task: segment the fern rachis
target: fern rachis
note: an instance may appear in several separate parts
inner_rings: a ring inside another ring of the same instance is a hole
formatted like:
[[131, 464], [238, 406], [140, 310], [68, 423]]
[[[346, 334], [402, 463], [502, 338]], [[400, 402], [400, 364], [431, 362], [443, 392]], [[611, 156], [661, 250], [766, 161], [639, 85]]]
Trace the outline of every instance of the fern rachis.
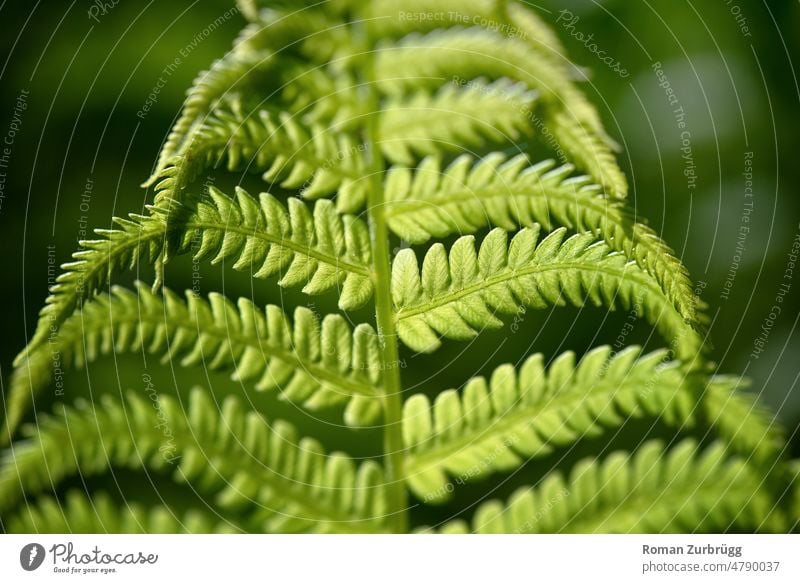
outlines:
[[[734, 529], [784, 531], [794, 526], [796, 462], [784, 459], [784, 434], [741, 388], [740, 379], [713, 374], [705, 346], [704, 315], [684, 265], [654, 231], [632, 215], [624, 201], [628, 186], [598, 113], [573, 80], [563, 46], [534, 9], [520, 1], [442, 0], [438, 4], [519, 28], [528, 34], [514, 38], [494, 29], [398, 18], [398, 0], [325, 2], [301, 9], [246, 0], [241, 11], [250, 21], [230, 52], [197, 78], [155, 166], [152, 204], [83, 242], [52, 289], [30, 344], [18, 356], [10, 379], [4, 438], [14, 440], [0, 461], [0, 515], [5, 530], [252, 532], [405, 532], [428, 525], [426, 508], [450, 503], [451, 494], [467, 482], [521, 480], [526, 486], [426, 530], [445, 532], [612, 532]], [[657, 332], [666, 348], [645, 352], [641, 347], [598, 346], [580, 355], [568, 350], [549, 360], [541, 353], [464, 378], [457, 388], [411, 385], [403, 367], [452, 342], [475, 340], [526, 310], [554, 310], [568, 305], [587, 310], [624, 309]], [[89, 402], [70, 393], [47, 414], [39, 398], [53, 381], [52, 349], [69, 373], [110, 356], [157, 355], [179, 380], [184, 370], [226, 374], [246, 397], [229, 395], [229, 385], [186, 389], [182, 379], [154, 399], [129, 391]], [[182, 255], [250, 275], [254, 290], [294, 289], [321, 300], [313, 310], [288, 295], [268, 304], [215, 292], [181, 296], [163, 284]], [[141, 499], [122, 509], [97, 481], [122, 469], [201, 494], [205, 505], [185, 512]], [[253, 171], [265, 182], [262, 192], [199, 186], [199, 174]], [[609, 451], [606, 442], [638, 420], [670, 434], [669, 441], [649, 440], [649, 429], [633, 451]], [[331, 428], [308, 420], [309, 411], [337, 420], [335, 430], [371, 447], [369, 455], [326, 451]], [[601, 442], [597, 456], [555, 466], [538, 479], [529, 466]], [[259, 408], [273, 393], [296, 410], [302, 429]], [[531, 139], [562, 150], [569, 162], [538, 161]], [[153, 287], [137, 281], [132, 290], [113, 282], [131, 268], [145, 277], [153, 268]], [[80, 474], [90, 491], [69, 490], [61, 512], [66, 484]], [[40, 422], [18, 427], [32, 408]], [[307, 428], [326, 438], [300, 437]], [[179, 446], [180, 459], [163, 454]], [[411, 0], [406, 9], [430, 5]]]

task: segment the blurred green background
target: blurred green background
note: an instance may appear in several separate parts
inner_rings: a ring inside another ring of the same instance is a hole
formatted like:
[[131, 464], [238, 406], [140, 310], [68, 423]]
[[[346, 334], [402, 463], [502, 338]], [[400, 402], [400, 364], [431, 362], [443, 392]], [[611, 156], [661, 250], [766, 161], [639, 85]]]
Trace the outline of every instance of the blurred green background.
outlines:
[[[591, 79], [584, 88], [600, 109], [610, 134], [624, 147], [620, 160], [632, 184], [631, 203], [682, 257], [709, 308], [713, 356], [722, 372], [749, 375], [753, 387], [792, 432], [800, 423], [798, 307], [800, 271], [796, 271], [762, 354], [751, 355], [783, 280], [792, 242], [800, 233], [800, 162], [800, 98], [797, 75], [800, 3], [790, 0], [763, 2], [649, 2], [573, 0], [541, 3], [542, 12]], [[244, 22], [224, 0], [125, 2], [88, 16], [94, 2], [1, 2], [0, 140], [12, 136], [1, 177], [0, 229], [5, 267], [0, 293], [3, 308], [0, 369], [5, 384], [14, 355], [25, 345], [47, 293], [48, 246], [53, 246], [58, 263], [67, 261], [87, 226], [109, 228], [111, 216], [140, 212], [153, 193], [137, 186], [147, 178], [192, 79], [228, 48]], [[498, 362], [515, 362], [533, 350], [551, 357], [569, 348], [580, 353], [599, 343], [613, 343], [627, 315], [563, 309], [525, 315], [517, 332], [489, 334], [470, 345], [451, 344], [432, 358], [403, 353], [405, 386], [431, 392], [459, 385], [470, 375], [490, 371]], [[67, 375], [68, 395], [143, 389], [141, 376], [146, 369], [161, 391], [183, 390], [196, 383], [211, 385], [216, 394], [246, 391], [220, 376], [160, 367], [155, 360], [130, 356], [105, 360]], [[341, 413], [310, 414], [246, 390], [273, 417], [290, 417], [313, 433], [357, 455], [373, 455], [381, 448], [377, 431], [345, 432], [335, 428]], [[201, 264], [200, 292], [219, 290], [234, 298], [243, 294], [260, 302], [311, 303], [321, 312], [336, 309], [332, 299], [278, 293], [273, 280], [264, 281]], [[660, 432], [658, 427], [632, 425], [620, 434], [578, 450], [600, 449]], [[190, 287], [191, 262], [183, 259], [169, 268], [167, 284], [177, 290]], [[671, 104], [652, 63], [659, 62], [678, 102]], [[617, 74], [598, 59], [600, 49], [620, 63], [628, 75]], [[235, 176], [216, 180], [219, 186], [244, 182], [256, 191], [258, 178]], [[649, 343], [649, 330], [642, 325], [628, 339]], [[752, 162], [752, 197], [745, 197], [747, 160]], [[225, 13], [224, 22], [207, 36], [201, 31]], [[143, 113], [148, 95], [161, 84], [153, 107]], [[560, 460], [546, 460], [528, 471], [541, 472]], [[152, 282], [152, 270], [144, 268], [133, 276]], [[165, 77], [164, 68], [180, 56], [182, 62]], [[739, 248], [741, 226], [750, 227]], [[674, 108], [682, 107], [685, 118], [677, 119]]]

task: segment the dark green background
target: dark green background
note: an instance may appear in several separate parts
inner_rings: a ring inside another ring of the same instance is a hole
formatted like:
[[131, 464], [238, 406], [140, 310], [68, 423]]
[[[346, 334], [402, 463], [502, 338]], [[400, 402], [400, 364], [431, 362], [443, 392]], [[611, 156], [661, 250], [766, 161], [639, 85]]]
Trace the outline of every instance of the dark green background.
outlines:
[[[610, 134], [625, 147], [620, 160], [632, 183], [631, 204], [679, 253], [710, 307], [713, 355], [723, 373], [747, 373], [754, 387], [791, 431], [800, 424], [798, 305], [800, 272], [796, 277], [761, 358], [750, 358], [753, 344], [773, 304], [793, 238], [800, 232], [800, 206], [796, 185], [800, 184], [800, 115], [797, 70], [800, 5], [794, 1], [738, 2], [753, 37], [743, 36], [725, 0], [690, 3], [610, 0], [602, 3], [577, 1], [544, 4], [544, 17], [554, 23], [563, 7], [580, 17], [573, 30], [593, 35], [598, 46], [620, 61], [632, 74], [622, 80], [556, 23], [574, 61], [592, 73], [586, 91], [601, 110]], [[95, 227], [109, 227], [111, 216], [140, 211], [153, 194], [138, 186], [148, 175], [192, 78], [228, 48], [244, 21], [236, 14], [198, 45], [168, 79], [144, 121], [137, 116], [162, 71], [201, 30], [231, 7], [226, 1], [180, 1], [121, 2], [95, 23], [87, 17], [90, 2], [1, 2], [0, 139], [5, 137], [19, 92], [30, 91], [20, 133], [15, 137], [0, 215], [2, 246], [0, 369], [5, 383], [12, 359], [30, 335], [47, 292], [47, 245], [55, 245], [58, 262], [67, 261], [78, 237], [81, 199], [87, 180], [93, 180], [88, 222]], [[470, 345], [451, 344], [432, 358], [403, 353], [405, 386], [433, 393], [462, 383], [470, 374], [489, 372], [499, 362], [516, 361], [534, 349], [553, 356], [568, 348], [581, 352], [594, 345], [614, 342], [626, 315], [565, 309], [525, 316], [516, 335], [502, 330]], [[155, 360], [120, 356], [68, 374], [69, 395], [144, 389], [140, 378], [146, 367], [161, 391], [211, 383], [216, 394], [245, 390], [217, 375], [159, 368]], [[257, 399], [275, 416], [291, 417], [308, 431], [356, 454], [373, 455], [381, 448], [377, 432], [347, 433], [334, 428], [339, 412], [323, 415], [324, 425], [303, 417], [309, 415], [261, 394]], [[273, 280], [263, 281], [202, 265], [201, 291], [222, 290], [231, 297], [247, 295], [261, 302], [310, 303], [298, 294], [279, 296]], [[680, 130], [650, 64], [660, 61], [686, 113], [698, 179], [696, 191], [689, 193], [681, 159]], [[746, 247], [728, 300], [720, 298], [735, 251], [744, 201], [744, 160], [746, 151], [753, 152], [754, 206]], [[190, 263], [184, 259], [170, 269], [167, 283], [176, 290], [189, 286]], [[648, 426], [631, 426], [611, 441], [630, 447], [651, 432]], [[257, 178], [233, 176], [219, 186], [243, 181], [258, 189]], [[311, 299], [320, 312], [334, 308], [329, 297]], [[650, 331], [641, 326], [630, 338], [645, 342]], [[608, 436], [585, 449], [607, 448]], [[138, 277], [151, 282], [152, 272], [143, 267]], [[536, 472], [560, 461], [546, 460]]]

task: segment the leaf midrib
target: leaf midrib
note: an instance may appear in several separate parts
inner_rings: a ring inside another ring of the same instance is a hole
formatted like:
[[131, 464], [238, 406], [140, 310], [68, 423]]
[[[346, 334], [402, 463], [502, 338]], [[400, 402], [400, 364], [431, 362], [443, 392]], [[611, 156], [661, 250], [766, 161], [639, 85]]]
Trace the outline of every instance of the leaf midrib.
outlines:
[[[306, 362], [295, 356], [294, 352], [278, 348], [261, 338], [254, 338], [239, 334], [231, 334], [215, 326], [210, 328], [203, 327], [199, 334], [209, 335], [220, 340], [236, 342], [244, 346], [258, 349], [284, 361], [296, 368], [313, 372], [316, 377], [348, 389], [354, 394], [376, 397], [380, 395], [378, 389], [372, 385], [357, 383], [345, 377], [335, 375], [319, 364]], [[137, 312], [128, 312], [124, 306], [112, 311], [114, 315], [113, 326], [125, 323], [140, 324], [149, 324], [159, 327], [173, 326], [193, 333], [199, 331], [194, 320], [170, 320], [147, 311]], [[61, 326], [60, 346], [72, 346], [93, 328], [100, 331], [110, 325], [108, 321], [88, 319], [85, 313], [81, 319], [81, 327], [75, 327], [76, 337], [69, 333], [70, 326]], [[46, 354], [37, 350], [34, 354]]]
[[[618, 206], [620, 199], [609, 199], [601, 196], [581, 195], [557, 185], [549, 188], [544, 184], [506, 184], [501, 181], [472, 189], [466, 183], [463, 189], [423, 196], [416, 200], [398, 199], [387, 205], [386, 214], [389, 219], [405, 217], [414, 213], [435, 212], [431, 207], [462, 204], [477, 204], [483, 206], [494, 199], [517, 200], [527, 201], [541, 198], [547, 203], [553, 200], [569, 205], [575, 205], [576, 214], [583, 210], [600, 224], [591, 230], [598, 233], [615, 250], [623, 251], [644, 269], [652, 272], [653, 276], [666, 286], [673, 282], [681, 286], [683, 292], [687, 282], [682, 281], [679, 273], [671, 273], [668, 268], [659, 272], [658, 265], [669, 266], [670, 252], [664, 248], [662, 240], [649, 237], [645, 226], [627, 218], [624, 210]], [[683, 315], [694, 322], [696, 317], [694, 307], [681, 297], [671, 300]], [[583, 220], [579, 215], [565, 222], [564, 226], [575, 228]], [[494, 224], [491, 213], [484, 208], [485, 213], [481, 218], [481, 224]], [[507, 204], [514, 216], [513, 220], [522, 226], [526, 226], [525, 221], [518, 221], [517, 212], [511, 204]], [[615, 236], [615, 228], [625, 233], [631, 228], [631, 236], [621, 239]], [[644, 257], [627, 246], [639, 246], [644, 252]], [[553, 214], [549, 207], [547, 213]], [[603, 227], [610, 227], [607, 232]]]
[[[140, 225], [139, 231], [135, 237], [126, 237], [120, 241], [108, 238], [104, 241], [109, 244], [108, 248], [100, 250], [84, 247], [82, 251], [92, 251], [91, 256], [78, 259], [66, 273], [83, 275], [82, 286], [73, 281], [57, 284], [62, 288], [51, 294], [53, 298], [58, 298], [45, 306], [48, 316], [52, 311], [60, 315], [55, 318], [63, 324], [63, 313], [71, 302], [77, 302], [79, 298], [88, 296], [86, 282], [94, 280], [103, 269], [107, 269], [116, 264], [119, 257], [145, 243], [158, 238], [164, 239], [167, 235], [167, 225], [159, 221], [151, 221], [158, 223], [158, 228], [154, 228], [149, 220], [147, 224]], [[40, 322], [48, 328], [54, 323], [49, 319], [40, 318]], [[32, 342], [20, 356], [37, 347], [39, 343]], [[116, 233], [134, 235], [128, 231], [121, 230]]]
[[[157, 317], [149, 313], [128, 314], [133, 323], [148, 323], [158, 326], [172, 325], [194, 333], [199, 331], [199, 335], [209, 335], [222, 341], [237, 342], [243, 346], [254, 348], [280, 359], [297, 369], [313, 372], [316, 377], [349, 389], [352, 393], [375, 397], [380, 395], [375, 387], [354, 382], [350, 379], [332, 374], [320, 364], [307, 362], [297, 357], [294, 352], [277, 347], [260, 338], [253, 338], [239, 334], [230, 334], [227, 330], [223, 330], [216, 326], [209, 327], [193, 325], [198, 324], [195, 319], [173, 321]], [[119, 310], [115, 315], [115, 321], [120, 321]]]
[[190, 220], [186, 226], [190, 229], [196, 228], [202, 230], [219, 230], [225, 232], [234, 232], [249, 237], [260, 239], [272, 244], [284, 247], [298, 254], [306, 256], [321, 262], [367, 278], [371, 277], [371, 271], [365, 266], [342, 260], [338, 257], [332, 256], [310, 246], [299, 244], [290, 238], [280, 237], [265, 231], [257, 230], [253, 227], [247, 227], [235, 225], [222, 225], [218, 223], [213, 223]]
[[[615, 277], [624, 280], [627, 276], [632, 281], [651, 292], [651, 297], [656, 298], [662, 303], [666, 303], [660, 296], [661, 290], [645, 278], [637, 276], [635, 271], [614, 269], [600, 265], [593, 265], [572, 261], [552, 264], [538, 265], [533, 265], [511, 270], [476, 282], [470, 285], [407, 308], [401, 308], [397, 310], [397, 320], [399, 321], [426, 313], [440, 307], [457, 301], [469, 295], [486, 290], [493, 286], [524, 276], [556, 270], [560, 271], [570, 269], [599, 273]], [[626, 267], [630, 264], [626, 263]]]
[[[501, 178], [500, 183], [485, 184], [471, 189], [468, 181], [462, 189], [443, 193], [439, 192], [428, 195], [423, 195], [418, 199], [395, 199], [388, 204], [386, 211], [387, 217], [394, 217], [425, 210], [432, 206], [448, 205], [465, 202], [473, 202], [480, 203], [484, 200], [489, 200], [497, 198], [508, 199], [558, 198], [567, 202], [580, 202], [575, 195], [559, 186], [548, 189], [546, 184], [524, 185], [506, 183]], [[598, 212], [609, 210], [604, 207], [599, 208], [591, 197], [587, 197], [585, 206], [591, 206], [591, 211]]]
[[[432, 447], [425, 449], [417, 454], [413, 453], [409, 454], [409, 466], [424, 469], [435, 464], [444, 464], [448, 456], [454, 453], [478, 446], [483, 440], [507, 435], [516, 425], [528, 423], [533, 425], [539, 416], [567, 408], [588, 398], [607, 393], [613, 396], [623, 391], [635, 393], [640, 382], [628, 380], [623, 382], [621, 387], [612, 380], [604, 379], [588, 391], [580, 392], [582, 388], [575, 384], [560, 394], [553, 395], [551, 399], [526, 405], [521, 409], [514, 409], [498, 417], [493, 417], [490, 425], [462, 433], [455, 439], [444, 444], [434, 443]], [[676, 388], [660, 384], [659, 389], [672, 394]], [[612, 404], [616, 400], [612, 398], [608, 401]]]

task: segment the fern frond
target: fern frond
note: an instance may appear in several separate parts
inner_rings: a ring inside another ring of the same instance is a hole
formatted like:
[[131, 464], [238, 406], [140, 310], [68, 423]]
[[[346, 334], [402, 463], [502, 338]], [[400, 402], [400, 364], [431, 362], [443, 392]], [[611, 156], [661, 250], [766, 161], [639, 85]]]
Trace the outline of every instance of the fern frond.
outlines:
[[379, 147], [390, 162], [409, 165], [414, 163], [417, 154], [421, 156], [477, 148], [488, 141], [496, 143], [509, 143], [532, 131], [530, 123], [532, 107], [536, 98], [535, 93], [527, 90], [524, 85], [502, 79], [489, 84], [482, 81], [474, 81], [462, 87], [455, 83], [446, 83], [434, 94], [419, 92], [408, 98], [390, 99], [381, 112], [378, 132], [380, 141]]
[[[428, 33], [438, 29], [455, 28], [462, 31], [465, 24], [477, 25], [489, 32], [512, 40], [512, 45], [518, 53], [527, 45], [529, 52], [525, 63], [533, 62], [538, 71], [547, 68], [552, 92], [557, 90], [560, 104], [574, 116], [594, 129], [611, 145], [616, 145], [606, 134], [596, 109], [575, 86], [573, 80], [575, 67], [568, 61], [566, 50], [556, 34], [531, 7], [512, 1], [499, 3], [488, 0], [440, 0], [435, 11], [430, 11], [430, 3], [423, 0], [378, 0], [369, 3], [359, 13], [372, 37], [377, 39], [398, 38], [411, 33]], [[432, 18], [413, 18], [409, 15], [431, 14]], [[457, 41], [451, 41], [451, 45], [458, 46]], [[518, 62], [510, 61], [519, 66]]]
[[600, 187], [591, 183], [586, 176], [571, 176], [571, 165], [556, 166], [551, 159], [531, 166], [525, 154], [508, 159], [503, 154], [494, 153], [478, 161], [464, 154], [443, 170], [435, 157], [425, 159], [415, 171], [397, 166], [389, 171], [386, 183], [386, 215], [391, 229], [402, 238], [416, 244], [424, 243], [433, 238], [443, 238], [455, 233], [470, 234], [489, 224], [511, 230], [538, 223], [551, 231], [556, 224], [580, 231], [593, 231], [615, 250], [622, 251], [655, 277], [676, 308], [687, 321], [697, 322], [696, 301], [686, 268], [652, 229], [634, 220], [620, 201], [605, 197]]
[[[561, 465], [531, 488], [479, 507], [471, 526], [459, 521], [444, 526], [444, 532], [796, 530], [798, 464], [787, 459], [784, 434], [734, 377], [714, 376], [703, 344], [705, 316], [685, 268], [664, 241], [626, 209], [627, 180], [614, 155], [620, 148], [603, 128], [602, 117], [579, 85], [587, 75], [570, 61], [557, 34], [525, 0], [236, 0], [248, 22], [229, 51], [195, 79], [146, 185], [154, 188], [154, 203], [83, 242], [52, 288], [29, 345], [15, 360], [9, 389], [0, 452], [0, 515], [4, 530], [92, 532], [407, 532], [410, 491], [425, 502], [442, 502], [464, 480], [522, 469], [529, 459], [556, 454], [620, 430], [629, 419], [647, 416], [662, 430], [690, 428], [702, 444], [644, 442], [628, 452], [580, 462], [564, 457], [571, 477], [561, 478]], [[485, 330], [500, 329], [508, 316], [565, 305], [624, 310], [651, 323], [668, 347], [645, 355], [638, 346], [615, 352], [605, 345], [579, 357], [568, 351], [546, 365], [541, 353], [467, 381], [463, 389], [406, 396], [398, 342], [417, 352], [433, 352], [447, 339], [469, 341]], [[62, 397], [67, 369], [127, 351], [175, 365], [229, 375], [233, 382], [313, 410], [341, 406], [348, 427], [383, 424], [374, 452], [384, 459], [359, 462], [343, 453], [331, 453], [284, 421], [270, 422], [235, 397], [219, 399], [213, 390], [174, 388], [164, 395], [150, 382], [140, 394], [56, 403], [54, 415], [35, 409], [36, 419], [13, 441], [28, 407], [52, 383]], [[352, 312], [372, 303], [375, 328], [297, 306], [293, 311], [211, 293], [205, 299], [188, 290], [184, 298], [164, 287], [166, 265], [180, 253], [313, 294], [336, 294], [339, 309]], [[184, 514], [185, 501], [124, 505], [91, 490], [97, 478], [117, 480], [120, 469], [151, 480], [154, 488], [191, 489], [201, 507]], [[209, 171], [207, 185], [220, 170], [260, 173], [270, 191], [253, 197], [239, 187], [232, 195], [198, 184]], [[136, 282], [135, 291], [112, 285], [121, 272], [141, 265], [154, 267], [153, 287]], [[530, 163], [537, 139], [562, 162]], [[429, 248], [392, 250], [398, 238]], [[88, 491], [63, 494], [79, 479]]]
[[743, 390], [749, 385], [749, 380], [730, 375], [715, 375], [710, 379], [707, 391], [704, 396], [704, 405], [706, 421], [724, 439], [728, 442], [737, 454], [750, 457], [755, 462], [771, 464], [785, 452], [786, 442], [783, 430], [773, 414], [765, 410], [755, 397]]
[[523, 39], [506, 37], [478, 27], [465, 29], [461, 28], [438, 29], [426, 35], [411, 34], [398, 43], [381, 47], [378, 52], [378, 88], [388, 95], [400, 95], [426, 87], [435, 87], [452, 80], [467, 80], [483, 77], [494, 79], [505, 77], [524, 83], [528, 87], [538, 92], [546, 106], [540, 112], [544, 117], [544, 122], [562, 149], [574, 157], [576, 164], [592, 175], [609, 193], [624, 199], [627, 193], [627, 182], [610, 149], [609, 142], [595, 109], [573, 85], [559, 66], [541, 57], [541, 53]]
[[98, 229], [94, 232], [103, 238], [79, 242], [81, 249], [72, 255], [73, 261], [62, 265], [63, 273], [59, 275], [40, 313], [35, 332], [27, 348], [15, 358], [14, 367], [22, 366], [26, 356], [46, 342], [50, 334], [55, 332], [64, 321], [82, 301], [93, 296], [114, 274], [123, 269], [130, 268], [140, 263], [154, 263], [162, 253], [168, 236], [166, 223], [159, 214], [145, 215], [131, 214], [129, 219], [115, 218], [111, 220], [118, 229]]
[[52, 382], [54, 354], [62, 371], [71, 366], [78, 368], [102, 355], [141, 352], [163, 355], [162, 362], [180, 362], [182, 366], [201, 366], [212, 371], [231, 371], [234, 382], [254, 382], [257, 390], [279, 390], [282, 398], [314, 409], [349, 402], [345, 419], [350, 425], [367, 425], [380, 415], [379, 389], [381, 376], [380, 353], [376, 333], [368, 324], [360, 324], [353, 331], [341, 315], [328, 315], [320, 322], [309, 308], [297, 307], [292, 322], [277, 305], [268, 305], [265, 310], [244, 297], [234, 304], [222, 295], [213, 292], [207, 301], [187, 290], [185, 302], [169, 289], [163, 289], [163, 297], [153, 293], [144, 283], [136, 282], [136, 293], [119, 286], [87, 303], [65, 322], [52, 342], [32, 353], [30, 360], [13, 371], [8, 394], [7, 421], [9, 429], [14, 431], [30, 400]]
[[156, 168], [145, 186], [157, 183], [161, 173], [176, 156], [184, 155], [191, 149], [195, 130], [203, 126], [205, 118], [221, 100], [239, 91], [245, 91], [248, 86], [268, 73], [275, 61], [274, 55], [250, 51], [242, 52], [232, 51], [222, 58], [214, 62], [210, 69], [199, 74], [189, 91], [180, 116], [175, 124], [161, 150]]
[[518, 314], [525, 306], [540, 309], [569, 303], [581, 307], [588, 301], [597, 306], [620, 307], [633, 310], [653, 323], [683, 361], [695, 359], [703, 340], [680, 316], [653, 278], [619, 252], [614, 252], [603, 242], [596, 242], [593, 234], [579, 234], [565, 240], [565, 229], [556, 230], [537, 244], [540, 227], [522, 229], [508, 245], [506, 231], [493, 229], [483, 241], [477, 253], [473, 236], [460, 237], [452, 246], [449, 255], [441, 243], [434, 244], [426, 253], [421, 273], [413, 249], [404, 249], [394, 258], [392, 274], [392, 288], [399, 338], [416, 352], [430, 352], [440, 347], [439, 335], [456, 340], [473, 339], [481, 329], [498, 329], [503, 323], [495, 314]]
[[106, 396], [96, 408], [84, 402], [28, 427], [29, 440], [15, 444], [0, 466], [0, 512], [5, 513], [24, 497], [51, 491], [67, 477], [78, 474], [89, 476], [117, 467], [154, 471], [171, 471], [174, 478], [212, 496], [215, 507], [231, 511], [244, 506], [254, 506], [249, 515], [269, 532], [313, 531], [318, 532], [376, 532], [384, 530], [383, 475], [377, 464], [368, 460], [357, 467], [351, 459], [340, 453], [326, 455], [316, 440], [297, 437], [295, 428], [282, 420], [270, 424], [258, 413], [245, 411], [237, 398], [229, 396], [219, 407], [204, 389], [193, 390], [186, 409], [174, 397], [158, 394], [156, 399], [130, 394], [124, 403]]
[[346, 133], [334, 133], [320, 125], [305, 126], [297, 117], [284, 113], [277, 116], [265, 110], [246, 115], [239, 108], [221, 107], [209, 116], [199, 134], [198, 143], [203, 144], [203, 156], [209, 165], [226, 160], [228, 170], [243, 168], [262, 171], [265, 180], [278, 184], [283, 188], [299, 190], [304, 197], [313, 199], [337, 193], [337, 206], [345, 212], [358, 210], [365, 203], [369, 180], [364, 179], [367, 167], [364, 147]]
[[63, 502], [53, 497], [41, 497], [33, 504], [27, 504], [24, 509], [8, 519], [5, 531], [11, 533], [64, 534], [85, 534], [108, 533], [114, 534], [227, 533], [243, 532], [237, 525], [210, 512], [194, 508], [179, 516], [162, 503], [148, 507], [134, 502], [116, 502], [103, 491], [88, 498], [84, 492], [73, 490], [68, 492]]
[[786, 521], [777, 509], [773, 498], [765, 489], [760, 473], [741, 459], [727, 457], [725, 444], [714, 444], [702, 451], [692, 440], [685, 440], [666, 452], [659, 442], [647, 442], [635, 454], [615, 453], [600, 461], [586, 461], [576, 466], [567, 482], [558, 474], [551, 474], [536, 488], [520, 490], [505, 504], [495, 500], [481, 505], [476, 512], [471, 529], [460, 521], [445, 526], [442, 532], [517, 533], [557, 532], [562, 533], [639, 533], [746, 531], [760, 530], [785, 532]]
[[282, 99], [287, 105], [287, 110], [301, 118], [303, 122], [310, 126], [319, 125], [341, 133], [357, 131], [372, 112], [369, 104], [359, 92], [360, 83], [355, 74], [347, 70], [332, 76], [328, 70], [317, 67], [299, 66], [285, 74], [286, 80], [282, 94]]
[[556, 108], [566, 112], [581, 124], [590, 127], [608, 147], [618, 151], [619, 146], [606, 132], [597, 109], [577, 87], [575, 81], [584, 80], [585, 74], [575, 74], [576, 67], [569, 61], [566, 49], [550, 26], [540, 17], [537, 11], [522, 3], [510, 1], [504, 3], [506, 24], [534, 50], [537, 59], [552, 70], [554, 75], [559, 76], [559, 102], [551, 104]]
[[388, 95], [400, 95], [426, 88], [435, 88], [456, 78], [469, 80], [484, 77], [495, 80], [505, 77], [525, 84], [529, 89], [536, 90], [546, 100], [554, 99], [563, 85], [563, 80], [552, 68], [535, 57], [530, 47], [520, 39], [508, 37], [479, 27], [454, 27], [446, 29], [438, 29], [426, 34], [409, 34], [398, 42], [379, 44], [376, 56], [376, 80], [379, 91]]
[[639, 347], [630, 347], [615, 355], [610, 347], [603, 346], [590, 351], [576, 366], [573, 352], [562, 353], [546, 370], [541, 354], [529, 357], [517, 372], [511, 364], [497, 367], [488, 382], [482, 377], [473, 378], [465, 386], [462, 394], [452, 390], [441, 392], [432, 407], [427, 397], [418, 393], [405, 402], [403, 421], [405, 443], [408, 449], [406, 473], [410, 489], [425, 502], [441, 502], [449, 498], [448, 474], [462, 481], [493, 472], [514, 470], [530, 458], [545, 455], [562, 446], [567, 446], [586, 436], [596, 436], [609, 427], [618, 427], [632, 418], [650, 415], [680, 427], [690, 427], [697, 396], [680, 362], [666, 361], [666, 350], [642, 355]]
[[612, 151], [602, 137], [575, 118], [575, 114], [571, 111], [558, 111], [551, 116], [552, 122], [548, 127], [562, 148], [570, 154], [575, 164], [587, 172], [610, 194], [618, 198], [626, 198], [628, 191], [628, 186], [626, 177], [620, 168]]
[[508, 16], [508, 23], [519, 29], [521, 36], [544, 55], [553, 58], [559, 57], [566, 60], [567, 52], [563, 44], [550, 26], [541, 18], [536, 10], [519, 2], [510, 1], [504, 3]]
[[371, 248], [367, 226], [357, 217], [338, 214], [330, 200], [318, 200], [312, 212], [300, 199], [288, 198], [288, 210], [272, 195], [263, 192], [257, 201], [241, 188], [237, 188], [235, 201], [212, 186], [209, 190], [211, 203], [200, 202], [187, 218], [179, 252], [187, 252], [197, 248], [194, 257], [199, 260], [211, 258], [212, 264], [230, 260], [234, 269], [250, 271], [256, 279], [280, 275], [279, 285], [286, 287], [302, 285], [304, 293], [312, 295], [335, 289], [339, 290], [339, 307], [345, 310], [355, 309], [365, 304], [372, 297], [373, 287], [371, 276]]
[[[4, 385], [4, 408], [0, 434], [0, 447], [8, 444], [26, 412], [30, 403], [35, 403], [35, 399], [45, 387], [55, 380], [57, 390], [63, 389], [63, 377], [54, 379], [58, 368], [62, 365], [58, 347], [47, 343], [25, 351], [19, 363], [15, 365], [7, 385]], [[63, 328], [56, 333], [61, 336]]]
[[[426, 33], [438, 29], [444, 29], [472, 24], [507, 36], [520, 38], [542, 52], [542, 56], [551, 58], [557, 56], [563, 59], [566, 54], [565, 48], [553, 31], [532, 8], [513, 1], [498, 3], [492, 0], [437, 0], [435, 11], [431, 11], [431, 2], [424, 0], [373, 0], [356, 12], [364, 21], [370, 36], [376, 39], [399, 38], [411, 33]], [[503, 19], [499, 9], [504, 6], [508, 14], [507, 18]], [[431, 18], [414, 18], [408, 16], [430, 14]]]
[[785, 441], [773, 419], [760, 410], [750, 397], [736, 391], [742, 380], [738, 378], [715, 376], [708, 380], [688, 370], [679, 362], [666, 360], [666, 351], [656, 351], [642, 356], [640, 347], [629, 347], [616, 354], [606, 345], [588, 352], [576, 366], [573, 352], [562, 353], [545, 371], [542, 354], [529, 357], [517, 372], [511, 364], [498, 367], [488, 380], [478, 376], [467, 382], [461, 394], [451, 390], [440, 393], [432, 407], [426, 395], [416, 394], [405, 402], [403, 422], [405, 442], [409, 452], [406, 459], [406, 469], [410, 488], [422, 501], [434, 503], [444, 502], [453, 491], [446, 475], [454, 476], [459, 483], [489, 473], [513, 470], [530, 458], [549, 454], [556, 448], [569, 446], [585, 436], [592, 437], [611, 427], [618, 427], [635, 417], [651, 416], [683, 430], [693, 427], [704, 415], [720, 440], [749, 462], [773, 463], [785, 446]]
[[[561, 104], [579, 119], [588, 124], [611, 143], [605, 134], [600, 118], [595, 109], [574, 86], [570, 73], [571, 66], [566, 58], [566, 51], [557, 36], [532, 8], [513, 2], [498, 3], [491, 0], [442, 0], [437, 3], [435, 11], [431, 11], [430, 2], [423, 0], [377, 0], [368, 3], [359, 13], [372, 37], [376, 39], [399, 38], [412, 33], [430, 33], [439, 29], [428, 42], [439, 49], [442, 41], [439, 37], [447, 29], [456, 29], [452, 36], [459, 37], [465, 24], [476, 25], [490, 34], [497, 34], [500, 39], [510, 38], [512, 50], [521, 53], [527, 45], [527, 58], [523, 61], [507, 61], [519, 68], [531, 63], [539, 72], [547, 68], [550, 92], [558, 92]], [[454, 38], [449, 41], [444, 41], [445, 47], [450, 50], [469, 47], [466, 43], [459, 43], [458, 38]], [[498, 74], [519, 78], [517, 73], [511, 74], [509, 69]], [[430, 14], [431, 18], [414, 18], [408, 16]], [[405, 38], [401, 46], [414, 43]], [[387, 57], [387, 63], [393, 63], [392, 57]], [[495, 63], [487, 68], [494, 70]], [[498, 52], [498, 61], [503, 61]], [[485, 40], [482, 35], [478, 42]]]

